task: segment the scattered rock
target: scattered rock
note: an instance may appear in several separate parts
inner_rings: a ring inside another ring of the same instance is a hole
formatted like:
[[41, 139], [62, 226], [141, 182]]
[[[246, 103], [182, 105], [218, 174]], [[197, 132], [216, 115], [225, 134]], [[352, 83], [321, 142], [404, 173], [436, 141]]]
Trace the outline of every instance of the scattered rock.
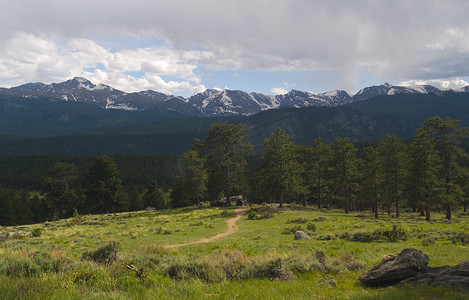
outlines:
[[377, 265], [372, 268], [364, 275], [358, 278], [361, 282], [367, 285], [390, 285], [398, 283], [403, 280], [414, 277], [423, 273], [427, 269], [427, 265], [429, 261], [429, 257], [420, 250], [412, 249], [404, 249], [398, 256], [387, 256]]
[[245, 200], [241, 198], [242, 199], [237, 199], [236, 202], [236, 206], [244, 206], [246, 205], [246, 201]]
[[154, 207], [148, 206], [145, 208], [145, 211], [155, 211], [156, 209]]
[[295, 234], [294, 240], [309, 240], [310, 238], [305, 232], [301, 231], [296, 231]]
[[320, 285], [321, 284], [325, 284], [331, 286], [336, 286], [337, 284], [334, 278], [332, 277], [327, 277], [329, 276], [325, 277], [324, 277], [319, 280]]
[[219, 199], [218, 200], [212, 201], [210, 205], [214, 207], [218, 207], [229, 206], [230, 204], [223, 200]]

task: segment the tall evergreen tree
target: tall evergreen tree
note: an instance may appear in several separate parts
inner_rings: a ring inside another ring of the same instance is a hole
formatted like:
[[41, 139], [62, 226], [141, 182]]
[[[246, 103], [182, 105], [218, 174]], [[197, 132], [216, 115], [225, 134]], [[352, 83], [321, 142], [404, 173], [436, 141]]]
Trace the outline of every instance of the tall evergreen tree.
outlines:
[[431, 221], [430, 210], [436, 205], [443, 194], [443, 186], [442, 181], [438, 177], [438, 155], [435, 141], [430, 139], [429, 133], [422, 129], [418, 129], [416, 135], [409, 148], [409, 153], [408, 170], [406, 182], [406, 190], [407, 198], [412, 201], [411, 205], [416, 205], [423, 209], [425, 213], [427, 221]]
[[205, 167], [205, 159], [199, 155], [201, 154], [196, 148], [185, 153], [182, 158], [183, 174], [183, 181], [187, 191], [192, 199], [194, 199], [197, 204], [200, 204], [200, 200], [204, 197], [207, 190], [207, 184], [208, 176], [207, 171]]
[[463, 209], [464, 212], [467, 212], [467, 207], [469, 204], [469, 167], [461, 167], [458, 173], [456, 180], [459, 185], [462, 189], [461, 194]]
[[145, 193], [143, 197], [143, 202], [145, 207], [149, 207], [148, 206], [152, 207], [156, 209], [162, 209], [167, 207], [166, 202], [165, 204], [164, 194], [163, 192], [158, 185], [156, 181], [157, 180], [150, 180], [147, 187], [147, 191]]
[[44, 196], [44, 200], [49, 209], [51, 216], [53, 215], [59, 218], [66, 218], [71, 216], [73, 207], [77, 208], [80, 204], [76, 202], [78, 198], [74, 184], [77, 178], [77, 172], [76, 168], [73, 164], [61, 163], [55, 163], [46, 176], [43, 183], [42, 193]]
[[249, 131], [245, 129], [243, 124], [227, 124], [219, 123], [211, 125], [204, 143], [207, 159], [208, 183], [212, 198], [215, 198], [224, 193], [225, 198], [228, 205], [230, 204], [231, 191], [241, 183], [243, 174], [246, 166], [246, 156], [252, 149], [252, 145], [248, 144]]
[[351, 208], [353, 195], [356, 191], [358, 189], [357, 182], [359, 178], [358, 165], [358, 161], [356, 157], [357, 149], [349, 140], [348, 138], [337, 137], [332, 146], [333, 153], [331, 159], [331, 167], [332, 165], [331, 175], [334, 194], [343, 200], [345, 213], [349, 213]]
[[264, 142], [264, 153], [262, 157], [262, 174], [264, 174], [266, 182], [269, 182], [274, 189], [273, 193], [277, 194], [280, 202], [280, 207], [282, 207], [284, 202], [285, 193], [296, 194], [303, 193], [304, 189], [301, 176], [302, 167], [296, 159], [295, 146], [292, 141], [292, 137], [285, 134], [285, 133], [281, 128], [277, 128], [270, 138], [267, 138]]
[[122, 189], [122, 181], [118, 176], [119, 172], [116, 164], [113, 159], [108, 156], [103, 155], [96, 158], [94, 162], [90, 167], [87, 174], [88, 186], [86, 193], [86, 200], [91, 213], [105, 213], [122, 211], [125, 206], [125, 201]]
[[372, 206], [375, 218], [378, 218], [378, 210], [380, 178], [380, 168], [379, 157], [377, 152], [375, 148], [370, 146], [365, 148], [361, 156], [359, 163], [359, 168], [361, 175], [361, 188], [359, 194], [360, 198], [364, 203]]
[[440, 176], [444, 181], [445, 192], [444, 197], [444, 204], [446, 212], [446, 218], [451, 221], [452, 215], [452, 206], [456, 201], [457, 191], [461, 189], [455, 184], [454, 177], [458, 168], [457, 160], [462, 156], [466, 154], [460, 146], [459, 139], [468, 136], [469, 132], [468, 128], [464, 128], [460, 127], [461, 121], [452, 119], [448, 117], [445, 120], [438, 116], [429, 119], [424, 123], [423, 128], [429, 134], [438, 142], [438, 153], [440, 161]]
[[377, 146], [378, 155], [380, 156], [381, 168], [381, 176], [382, 180], [381, 185], [382, 194], [384, 201], [390, 205], [395, 203], [396, 217], [400, 217], [400, 203], [402, 196], [406, 167], [406, 144], [395, 135], [385, 135], [379, 142]]
[[332, 154], [331, 146], [327, 143], [323, 142], [321, 138], [317, 138], [313, 143], [312, 148], [312, 158], [310, 166], [309, 164], [310, 171], [310, 175], [311, 185], [314, 192], [315, 190], [318, 203], [318, 208], [321, 209], [322, 208], [324, 195], [328, 187], [326, 177], [327, 179], [327, 175], [328, 169]]

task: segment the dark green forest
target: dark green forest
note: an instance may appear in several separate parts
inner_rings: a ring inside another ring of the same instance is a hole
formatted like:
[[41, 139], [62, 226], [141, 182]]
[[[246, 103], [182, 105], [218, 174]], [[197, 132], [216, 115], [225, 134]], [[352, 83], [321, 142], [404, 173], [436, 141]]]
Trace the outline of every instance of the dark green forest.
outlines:
[[244, 124], [217, 123], [210, 126], [204, 140], [194, 139], [189, 150], [182, 157], [168, 155], [62, 156], [57, 155], [5, 156], [0, 158], [0, 225], [10, 225], [32, 223], [68, 217], [78, 214], [109, 213], [144, 209], [148, 207], [159, 209], [209, 203], [213, 205], [232, 205], [232, 196], [241, 195], [251, 203], [285, 203], [294, 202], [326, 208], [342, 208], [347, 213], [351, 211], [372, 210], [377, 218], [382, 213], [399, 215], [402, 210], [420, 211], [430, 222], [432, 210], [446, 212], [446, 218], [450, 220], [455, 209], [466, 209], [469, 202], [469, 175], [467, 145], [468, 130], [460, 121], [449, 118], [434, 117], [427, 120], [417, 129], [413, 138], [404, 140], [395, 135], [386, 135], [374, 143], [354, 143], [348, 138], [338, 137], [330, 142], [317, 137], [310, 145], [300, 145], [279, 126], [264, 142], [262, 154], [254, 154], [250, 138], [251, 131]]
[[[123, 116], [123, 112], [107, 112], [101, 121], [98, 114], [90, 116], [83, 116], [74, 123], [50, 123], [50, 118], [42, 119], [35, 115], [30, 117], [6, 115], [0, 127], [0, 156], [11, 155], [47, 154], [96, 156], [104, 154], [111, 155], [125, 154], [135, 155], [155, 153], [181, 155], [190, 148], [193, 138], [205, 139], [210, 126], [217, 123], [243, 124], [250, 130], [249, 143], [254, 145], [254, 153], [262, 153], [263, 141], [267, 138], [279, 127], [292, 137], [295, 144], [310, 145], [314, 139], [321, 137], [324, 141], [333, 142], [337, 136], [349, 138], [352, 143], [364, 143], [377, 141], [387, 134], [394, 134], [403, 139], [413, 139], [416, 130], [428, 119], [437, 115], [462, 120], [462, 126], [469, 126], [467, 119], [469, 112], [469, 101], [467, 93], [445, 92], [440, 95], [430, 94], [400, 94], [389, 96], [380, 96], [364, 101], [357, 102], [338, 107], [326, 107], [286, 108], [264, 111], [251, 116], [221, 117], [210, 117], [200, 118], [196, 117], [167, 119], [153, 116], [148, 111], [144, 116], [139, 113]], [[40, 116], [48, 115], [41, 110]]]

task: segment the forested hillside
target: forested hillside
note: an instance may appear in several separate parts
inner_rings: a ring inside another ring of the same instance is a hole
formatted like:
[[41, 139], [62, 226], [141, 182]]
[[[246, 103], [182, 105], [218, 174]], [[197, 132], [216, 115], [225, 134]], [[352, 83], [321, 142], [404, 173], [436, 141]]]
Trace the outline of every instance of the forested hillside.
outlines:
[[[279, 109], [269, 110], [247, 117], [186, 118], [182, 119], [154, 119], [149, 112], [137, 120], [130, 121], [125, 118], [101, 126], [85, 134], [60, 136], [41, 138], [33, 138], [3, 135], [0, 139], [0, 155], [55, 154], [81, 155], [122, 154], [181, 154], [188, 150], [194, 137], [204, 139], [211, 124], [223, 122], [238, 124], [243, 122], [251, 132], [249, 141], [254, 145], [256, 152], [262, 152], [262, 142], [273, 133], [277, 127], [281, 127], [285, 132], [293, 137], [296, 143], [309, 146], [318, 136], [327, 141], [332, 141], [338, 136], [347, 137], [353, 142], [373, 142], [388, 134], [395, 134], [401, 138], [408, 139], [412, 138], [417, 128], [421, 126], [426, 119], [437, 115], [461, 120], [464, 126], [468, 126], [469, 104], [469, 97], [467, 93], [446, 92], [440, 95], [432, 94], [402, 94], [382, 96], [340, 107], [315, 107]], [[27, 122], [17, 126], [28, 126]], [[86, 124], [80, 124], [76, 126], [86, 126]], [[124, 112], [115, 112], [119, 115]]]

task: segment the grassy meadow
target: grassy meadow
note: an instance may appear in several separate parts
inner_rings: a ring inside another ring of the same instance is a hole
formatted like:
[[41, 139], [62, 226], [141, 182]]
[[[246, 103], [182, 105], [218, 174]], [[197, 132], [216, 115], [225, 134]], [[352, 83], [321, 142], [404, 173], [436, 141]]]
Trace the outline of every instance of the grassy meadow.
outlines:
[[[468, 299], [469, 288], [455, 287], [400, 286], [377, 288], [364, 287], [357, 279], [386, 255], [396, 255], [404, 248], [418, 248], [430, 257], [430, 266], [455, 265], [469, 259], [469, 213], [456, 212], [452, 223], [445, 222], [443, 213], [433, 213], [434, 222], [427, 223], [418, 213], [404, 213], [399, 219], [383, 213], [378, 220], [370, 212], [353, 212], [347, 215], [338, 210], [319, 210], [315, 208], [290, 205], [283, 209], [265, 206], [254, 207], [237, 222], [240, 231], [209, 243], [170, 248], [163, 246], [199, 240], [227, 231], [226, 220], [236, 217], [235, 208], [188, 208], [158, 211], [146, 211], [101, 215], [86, 215], [58, 221], [24, 226], [0, 227], [0, 299], [405, 299]], [[294, 231], [303, 229], [312, 239], [294, 241]], [[106, 251], [112, 244], [118, 255], [113, 257]], [[110, 260], [99, 260], [100, 256]]]

